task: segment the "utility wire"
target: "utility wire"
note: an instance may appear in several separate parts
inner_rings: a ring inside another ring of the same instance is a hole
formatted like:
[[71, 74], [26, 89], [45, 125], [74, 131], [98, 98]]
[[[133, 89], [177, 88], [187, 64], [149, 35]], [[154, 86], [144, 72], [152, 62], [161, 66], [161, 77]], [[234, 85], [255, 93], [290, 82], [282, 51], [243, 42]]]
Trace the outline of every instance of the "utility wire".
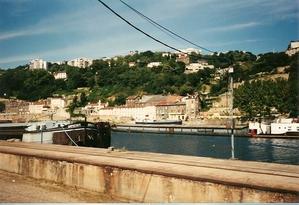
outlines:
[[173, 35], [167, 32], [166, 33], [164, 29], [163, 31], [163, 29], [152, 22], [148, 21], [150, 23], [155, 27], [161, 31], [166, 34], [170, 37], [175, 40], [177, 40]]
[[[122, 3], [139, 15], [145, 19], [152, 24], [155, 25], [160, 28], [165, 30], [165, 31], [162, 31], [168, 34], [167, 31], [168, 32], [175, 36], [195, 46], [201, 49], [205, 50], [209, 52], [213, 53], [215, 52], [211, 50], [201, 46], [195, 43], [194, 43], [187, 39], [174, 32], [158, 23], [152, 19], [146, 16], [128, 4], [123, 1], [124, 0], [118, 0]], [[166, 30], [167, 32], [165, 32]]]
[[174, 47], [163, 42], [147, 33], [134, 25], [119, 14], [106, 4], [101, 0], [98, 0], [99, 2], [113, 13], [128, 24], [132, 27], [145, 35], [155, 41], [169, 48], [179, 52], [182, 53], [189, 55], [188, 53], [181, 51], [181, 50]]

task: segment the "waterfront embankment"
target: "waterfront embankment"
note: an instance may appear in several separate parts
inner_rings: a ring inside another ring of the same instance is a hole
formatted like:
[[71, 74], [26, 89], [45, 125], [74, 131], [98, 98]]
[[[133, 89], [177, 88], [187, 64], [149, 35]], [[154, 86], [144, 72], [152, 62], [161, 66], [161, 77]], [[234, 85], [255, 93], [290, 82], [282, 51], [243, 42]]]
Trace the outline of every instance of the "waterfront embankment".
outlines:
[[[206, 125], [208, 124], [196, 126], [186, 125], [149, 125], [127, 124], [115, 124], [112, 129], [113, 131], [122, 132], [127, 132], [150, 133], [155, 133], [162, 134], [160, 133], [173, 134], [184, 134], [197, 135], [220, 136], [231, 136], [231, 128], [227, 126], [219, 125]], [[238, 125], [240, 126], [235, 126], [234, 131], [234, 135], [238, 137], [244, 137], [267, 138], [276, 138], [276, 139], [280, 138], [299, 139], [299, 135], [258, 135], [252, 136], [248, 134], [248, 126], [244, 125]]]
[[299, 177], [298, 166], [268, 163], [252, 162], [233, 160], [224, 160], [208, 158], [162, 154], [113, 150], [55, 145], [36, 144], [17, 142], [8, 142], [0, 141], [0, 170], [20, 174], [27, 177], [49, 181], [69, 187], [75, 187], [104, 194], [120, 201], [139, 202], [298, 202], [299, 184]]
[[[152, 133], [164, 133], [185, 134], [193, 134], [198, 135], [196, 134], [213, 135], [220, 135], [222, 136], [231, 132], [231, 129], [225, 126], [223, 126], [217, 125], [219, 126], [211, 125], [194, 126], [186, 125], [148, 125], [128, 124], [115, 124], [117, 125], [113, 126], [113, 131], [137, 132]], [[246, 126], [237, 126], [234, 130], [234, 134], [238, 136], [246, 136], [248, 131], [248, 127]]]

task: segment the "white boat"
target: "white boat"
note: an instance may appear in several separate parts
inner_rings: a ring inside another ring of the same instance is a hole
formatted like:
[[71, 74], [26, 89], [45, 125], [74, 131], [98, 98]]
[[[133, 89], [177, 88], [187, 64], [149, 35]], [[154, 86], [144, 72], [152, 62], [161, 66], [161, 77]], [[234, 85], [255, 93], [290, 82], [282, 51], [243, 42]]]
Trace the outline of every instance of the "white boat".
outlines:
[[268, 123], [250, 122], [249, 125], [249, 135], [255, 136], [256, 135], [286, 135], [299, 136], [299, 122], [298, 124], [297, 120], [291, 119], [280, 119], [273, 123]]

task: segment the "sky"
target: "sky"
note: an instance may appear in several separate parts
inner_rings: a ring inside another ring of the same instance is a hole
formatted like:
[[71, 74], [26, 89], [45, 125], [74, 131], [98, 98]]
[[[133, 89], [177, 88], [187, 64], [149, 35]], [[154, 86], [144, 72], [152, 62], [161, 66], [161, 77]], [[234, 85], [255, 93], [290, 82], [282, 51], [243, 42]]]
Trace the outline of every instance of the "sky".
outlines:
[[[85, 57], [93, 59], [118, 55], [125, 55], [134, 50], [143, 51], [170, 51], [170, 49], [156, 42], [135, 30], [108, 10], [96, 0], [0, 0], [0, 68], [11, 68], [28, 63], [32, 59], [40, 58], [52, 62], [73, 59], [79, 57]], [[290, 41], [299, 39], [299, 0], [123, 0], [133, 7], [164, 26], [197, 44], [214, 51], [223, 52], [231, 50], [249, 51], [256, 54], [270, 52], [285, 51]], [[183, 41], [165, 34], [137, 15], [118, 0], [102, 0], [108, 5], [135, 25], [163, 42], [180, 49], [195, 47]]]

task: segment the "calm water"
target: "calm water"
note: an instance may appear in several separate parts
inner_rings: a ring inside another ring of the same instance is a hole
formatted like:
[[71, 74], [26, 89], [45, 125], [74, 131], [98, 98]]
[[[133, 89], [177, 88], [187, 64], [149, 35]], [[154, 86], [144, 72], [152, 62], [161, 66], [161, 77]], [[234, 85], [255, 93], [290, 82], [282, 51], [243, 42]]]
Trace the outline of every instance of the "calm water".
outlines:
[[[187, 135], [177, 134], [162, 134], [140, 133], [112, 132], [112, 146], [119, 148], [125, 148], [132, 151], [142, 151], [164, 153], [185, 155], [189, 155], [227, 159], [231, 157], [230, 144], [230, 137], [214, 136], [216, 137], [206, 136]], [[299, 139], [264, 139], [239, 137], [235, 137], [235, 157], [241, 160], [259, 161], [292, 164], [299, 165]]]

